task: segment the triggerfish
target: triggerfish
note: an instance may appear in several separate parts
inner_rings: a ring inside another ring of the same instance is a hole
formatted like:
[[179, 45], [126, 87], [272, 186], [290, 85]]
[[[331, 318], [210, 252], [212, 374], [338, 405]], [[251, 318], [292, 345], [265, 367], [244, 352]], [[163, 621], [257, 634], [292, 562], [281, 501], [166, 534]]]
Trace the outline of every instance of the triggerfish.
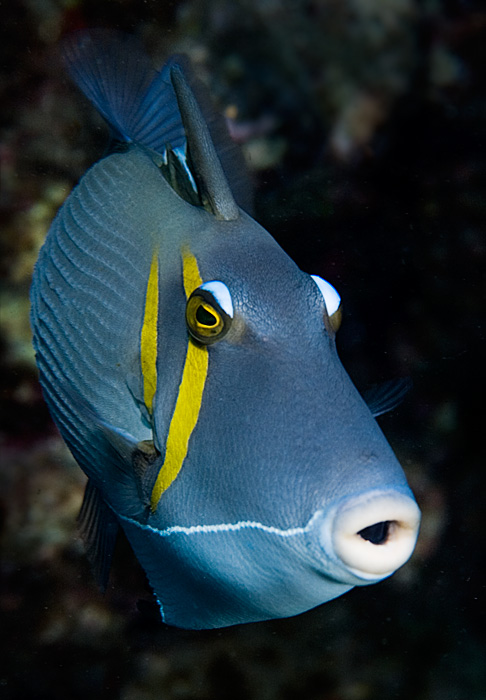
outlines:
[[106, 586], [117, 533], [121, 527], [146, 573], [166, 624], [194, 630], [297, 615], [352, 589], [388, 577], [412, 555], [421, 515], [402, 469], [373, 416], [395, 405], [398, 391], [389, 386], [366, 401], [352, 383], [336, 355], [335, 336], [341, 319], [340, 296], [326, 280], [302, 271], [251, 216], [251, 193], [246, 183], [243, 159], [183, 58], [174, 57], [157, 72], [136, 38], [100, 29], [68, 36], [62, 51], [69, 74], [110, 125], [112, 136], [111, 149], [80, 179], [53, 221], [35, 268], [31, 293], [34, 342], [43, 392], [54, 421], [88, 480], [80, 517], [86, 548], [101, 587]]

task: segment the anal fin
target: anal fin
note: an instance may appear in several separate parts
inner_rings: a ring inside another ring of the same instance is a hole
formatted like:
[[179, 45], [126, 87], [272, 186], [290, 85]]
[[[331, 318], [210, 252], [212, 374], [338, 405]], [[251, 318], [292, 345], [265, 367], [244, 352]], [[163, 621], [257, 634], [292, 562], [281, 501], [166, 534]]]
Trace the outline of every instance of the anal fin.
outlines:
[[97, 488], [88, 480], [81, 509], [78, 518], [78, 523], [80, 534], [85, 546], [86, 553], [96, 580], [103, 593], [107, 587], [113, 554], [119, 527], [116, 517], [104, 501]]

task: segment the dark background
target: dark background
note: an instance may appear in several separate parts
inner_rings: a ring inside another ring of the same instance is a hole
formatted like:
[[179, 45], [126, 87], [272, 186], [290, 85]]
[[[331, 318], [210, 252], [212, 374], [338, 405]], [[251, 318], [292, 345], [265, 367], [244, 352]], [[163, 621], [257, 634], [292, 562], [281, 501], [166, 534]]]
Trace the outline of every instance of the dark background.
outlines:
[[[2, 430], [0, 436], [1, 619], [0, 698], [7, 700], [110, 699], [248, 700], [478, 700], [486, 698], [484, 625], [485, 439], [484, 339], [486, 183], [486, 13], [481, 2], [453, 0], [280, 0], [184, 1], [21, 0], [2, 3], [0, 167], [1, 284], [0, 353]], [[256, 215], [304, 270], [324, 276], [337, 287], [343, 299], [344, 319], [338, 342], [342, 360], [360, 390], [395, 376], [410, 375], [415, 385], [402, 406], [379, 421], [402, 462], [424, 514], [420, 540], [411, 561], [387, 582], [360, 589], [300, 617], [207, 632], [185, 632], [161, 626], [154, 615], [144, 577], [126, 544], [120, 543], [109, 590], [103, 598], [93, 582], [74, 527], [84, 482], [50, 420], [38, 389], [28, 322], [28, 289], [33, 264], [54, 212], [87, 167], [104, 153], [107, 136], [101, 122], [63, 75], [55, 56], [56, 43], [70, 29], [107, 25], [139, 34], [158, 65], [173, 51], [188, 53], [221, 110], [232, 119], [232, 132], [245, 149], [255, 186]]]

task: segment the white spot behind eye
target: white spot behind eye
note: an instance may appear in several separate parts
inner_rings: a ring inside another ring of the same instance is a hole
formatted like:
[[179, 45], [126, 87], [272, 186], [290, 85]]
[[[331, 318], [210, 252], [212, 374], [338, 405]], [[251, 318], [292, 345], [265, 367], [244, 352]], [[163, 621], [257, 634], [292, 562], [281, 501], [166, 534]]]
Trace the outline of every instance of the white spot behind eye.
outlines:
[[334, 287], [327, 281], [316, 275], [311, 275], [311, 277], [320, 290], [324, 299], [329, 318], [339, 309], [341, 301], [340, 296]]
[[234, 312], [232, 300], [230, 292], [227, 286], [222, 281], [209, 281], [202, 284], [200, 288], [211, 293], [220, 306], [230, 318], [233, 318]]

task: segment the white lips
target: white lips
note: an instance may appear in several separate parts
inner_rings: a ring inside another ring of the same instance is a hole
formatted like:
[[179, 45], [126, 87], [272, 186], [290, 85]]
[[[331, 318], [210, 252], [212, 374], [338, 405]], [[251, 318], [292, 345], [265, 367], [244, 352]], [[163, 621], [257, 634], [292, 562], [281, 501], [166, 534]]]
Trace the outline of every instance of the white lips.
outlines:
[[412, 553], [417, 539], [420, 520], [420, 510], [413, 499], [403, 494], [389, 491], [366, 493], [346, 501], [334, 515], [332, 530], [332, 544], [335, 553], [352, 574], [367, 580], [380, 579], [391, 574], [408, 560]]

